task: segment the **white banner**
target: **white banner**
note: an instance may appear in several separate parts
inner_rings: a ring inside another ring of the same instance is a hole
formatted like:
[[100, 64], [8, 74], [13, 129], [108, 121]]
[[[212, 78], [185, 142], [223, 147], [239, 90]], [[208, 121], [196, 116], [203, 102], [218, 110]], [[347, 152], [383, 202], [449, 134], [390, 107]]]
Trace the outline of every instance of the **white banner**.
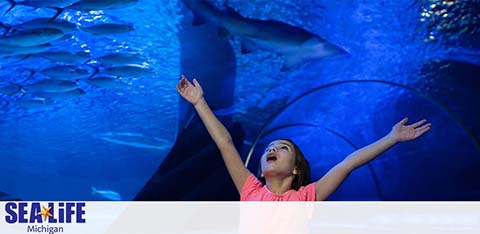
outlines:
[[467, 233], [476, 234], [480, 233], [480, 202], [49, 202], [48, 202], [0, 202], [0, 233], [4, 234], [49, 233], [47, 234], [62, 233], [69, 234], [80, 233], [84, 234], [109, 233], [115, 234], [186, 233], [198, 234], [205, 233], [293, 233], [297, 234], [312, 233], [383, 233], [422, 233], [445, 233], [460, 234]]

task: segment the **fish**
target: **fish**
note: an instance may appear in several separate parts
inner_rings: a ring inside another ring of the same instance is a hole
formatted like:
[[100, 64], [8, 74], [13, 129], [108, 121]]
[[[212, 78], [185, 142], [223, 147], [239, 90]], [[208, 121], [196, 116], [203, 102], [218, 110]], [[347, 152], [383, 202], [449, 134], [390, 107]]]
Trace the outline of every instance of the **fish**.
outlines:
[[16, 101], [15, 103], [18, 108], [31, 109], [31, 110], [38, 109], [44, 109], [52, 107], [52, 103], [47, 100], [48, 99], [37, 97], [33, 97], [35, 98], [23, 98]]
[[105, 72], [115, 76], [129, 77], [136, 76], [141, 76], [150, 75], [154, 73], [153, 69], [152, 69], [147, 66], [135, 64], [126, 64], [128, 65], [114, 66], [105, 68]]
[[48, 43], [43, 44], [34, 46], [24, 46], [4, 45], [0, 44], [0, 56], [4, 57], [13, 56], [19, 56], [23, 57], [42, 52], [47, 50], [51, 48], [52, 44]]
[[80, 29], [83, 31], [90, 33], [94, 35], [113, 35], [126, 33], [134, 30], [134, 29], [133, 25], [129, 24], [113, 23], [106, 23], [104, 24], [98, 24], [87, 27], [81, 27]]
[[21, 91], [21, 87], [16, 85], [8, 84], [0, 86], [0, 94], [2, 94], [10, 96], [15, 94]]
[[159, 150], [167, 150], [172, 144], [171, 142], [160, 138], [147, 136], [141, 133], [121, 132], [107, 132], [105, 133], [95, 134], [94, 137], [111, 143], [128, 146], [139, 148]]
[[251, 19], [242, 16], [231, 8], [227, 7], [228, 12], [222, 12], [216, 9], [206, 1], [190, 0], [182, 0], [185, 5], [193, 12], [194, 16], [193, 25], [199, 25], [208, 21], [219, 27], [219, 36], [226, 36], [230, 34], [241, 38], [241, 50], [243, 54], [259, 50], [264, 50], [271, 51], [284, 57], [284, 63], [282, 67], [282, 71], [287, 71], [299, 66], [303, 63], [331, 56], [344, 55], [348, 53], [345, 50], [306, 30], [279, 21]]
[[21, 31], [11, 34], [6, 37], [0, 38], [0, 45], [23, 46], [38, 46], [43, 44], [52, 42], [59, 39], [63, 37], [64, 35], [63, 31], [57, 29], [49, 28], [38, 28], [25, 31]]
[[43, 98], [46, 99], [64, 99], [77, 98], [85, 94], [86, 92], [83, 90], [79, 88], [77, 88], [72, 90], [61, 92], [32, 92], [31, 94], [37, 97]]
[[141, 0], [100, 0], [102, 1], [96, 0], [80, 0], [68, 6], [64, 7], [49, 7], [56, 10], [57, 10], [57, 12], [51, 19], [53, 20], [57, 18], [64, 10], [68, 10], [68, 9], [72, 10], [83, 11], [91, 11], [111, 9], [116, 9], [128, 7], [134, 5], [140, 1]]
[[96, 60], [104, 64], [114, 65], [135, 64], [142, 64], [146, 59], [144, 56], [138, 53], [128, 52], [119, 52], [117, 53], [112, 53], [104, 55], [95, 59]]
[[60, 20], [58, 19], [53, 21], [49, 18], [41, 17], [43, 18], [35, 18], [31, 20], [26, 21], [19, 24], [13, 25], [3, 25], [2, 27], [6, 29], [5, 33], [4, 31], [4, 36], [10, 32], [15, 31], [24, 31], [41, 28], [50, 28], [57, 29], [61, 31], [65, 34], [70, 34], [74, 33], [78, 31], [77, 26], [77, 25], [69, 22], [65, 20]]
[[68, 6], [64, 8], [83, 11], [101, 10], [110, 9], [114, 9], [123, 8], [137, 4], [141, 0], [104, 0], [100, 1], [96, 0], [80, 0], [69, 6]]
[[65, 34], [69, 34], [74, 33], [78, 31], [77, 25], [69, 22], [65, 20], [58, 19], [53, 21], [48, 18], [43, 17], [41, 18], [37, 18], [23, 22], [19, 24], [13, 25], [7, 25], [3, 24], [2, 27], [5, 28], [4, 37], [10, 32], [20, 31], [24, 31], [41, 28], [52, 28], [57, 29], [61, 31]]
[[90, 77], [94, 75], [98, 71], [93, 68], [89, 67], [84, 67], [86, 68], [70, 65], [59, 65], [55, 66], [43, 69], [38, 73], [40, 73], [51, 78], [72, 80], [89, 78]]
[[118, 193], [114, 191], [108, 190], [99, 190], [92, 186], [91, 189], [92, 196], [93, 195], [99, 196], [108, 200], [117, 201], [118, 201], [122, 200], [121, 195]]
[[55, 62], [69, 63], [73, 63], [78, 64], [78, 63], [83, 64], [90, 60], [91, 59], [91, 55], [89, 53], [81, 51], [76, 52], [64, 51], [44, 51], [46, 52], [37, 53], [33, 55], [38, 56], [49, 60]]
[[7, 0], [7, 2], [11, 5], [10, 8], [4, 13], [6, 14], [14, 8], [15, 6], [20, 5], [32, 7], [36, 8], [47, 7], [54, 7], [63, 8], [68, 6], [78, 1], [79, 0], [31, 0], [21, 1]]
[[126, 83], [122, 81], [117, 77], [111, 76], [96, 76], [98, 77], [93, 77], [86, 80], [88, 83], [97, 87], [113, 89], [120, 89], [129, 87], [129, 84]]
[[57, 93], [66, 92], [74, 90], [78, 88], [78, 84], [76, 82], [63, 80], [45, 79], [22, 87], [23, 90], [28, 93], [52, 92]]

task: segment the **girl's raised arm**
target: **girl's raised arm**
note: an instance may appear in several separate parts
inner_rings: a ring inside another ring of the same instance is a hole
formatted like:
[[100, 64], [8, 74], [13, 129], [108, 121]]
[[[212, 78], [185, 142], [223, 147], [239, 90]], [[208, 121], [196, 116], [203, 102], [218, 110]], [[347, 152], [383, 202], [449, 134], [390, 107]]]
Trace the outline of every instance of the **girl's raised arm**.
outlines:
[[209, 107], [203, 96], [203, 92], [202, 88], [196, 79], [193, 80], [193, 84], [188, 81], [184, 75], [183, 75], [176, 87], [177, 90], [181, 96], [193, 105], [212, 138], [216, 144], [220, 151], [228, 171], [239, 193], [241, 193], [244, 184], [250, 172], [245, 167], [241, 159], [239, 154], [234, 145], [230, 134], [224, 126], [213, 113]]
[[337, 189], [350, 173], [355, 169], [367, 163], [394, 145], [399, 142], [413, 140], [419, 137], [429, 130], [432, 125], [425, 120], [422, 120], [410, 125], [405, 125], [409, 118], [405, 118], [393, 126], [389, 134], [369, 145], [354, 152], [330, 170], [321, 179], [316, 182], [316, 201], [324, 200]]

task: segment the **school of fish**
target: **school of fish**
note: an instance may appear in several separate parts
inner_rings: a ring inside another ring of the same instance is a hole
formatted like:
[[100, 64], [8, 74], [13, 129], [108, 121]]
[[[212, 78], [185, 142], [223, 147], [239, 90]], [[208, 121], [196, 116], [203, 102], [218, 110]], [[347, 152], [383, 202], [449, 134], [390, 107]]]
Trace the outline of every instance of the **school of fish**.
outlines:
[[[51, 105], [58, 100], [64, 100], [68, 98], [77, 98], [85, 94], [85, 84], [88, 87], [110, 89], [123, 89], [132, 84], [128, 81], [128, 77], [151, 76], [155, 74], [154, 69], [148, 65], [147, 59], [142, 53], [134, 51], [112, 51], [105, 49], [105, 54], [98, 56], [92, 56], [89, 50], [72, 51], [59, 44], [78, 34], [88, 34], [92, 37], [107, 37], [114, 40], [118, 36], [124, 35], [135, 30], [134, 24], [128, 22], [98, 23], [93, 25], [83, 26], [77, 22], [70, 22], [67, 17], [60, 17], [64, 14], [72, 14], [72, 11], [84, 12], [126, 8], [137, 5], [140, 0], [104, 0], [100, 1], [88, 0], [6, 0], [9, 6], [4, 14], [10, 18], [18, 16], [14, 12], [19, 6], [33, 10], [42, 9], [52, 9], [55, 13], [50, 17], [35, 18], [23, 21], [20, 19], [13, 21], [21, 23], [9, 24], [0, 21], [0, 57], [2, 61], [0, 69], [6, 70], [20, 63], [23, 70], [18, 74], [10, 73], [0, 76], [0, 96], [8, 97], [9, 101], [14, 103], [13, 107], [20, 108], [33, 108]], [[36, 69], [31, 67], [30, 58], [42, 59], [46, 68]]]

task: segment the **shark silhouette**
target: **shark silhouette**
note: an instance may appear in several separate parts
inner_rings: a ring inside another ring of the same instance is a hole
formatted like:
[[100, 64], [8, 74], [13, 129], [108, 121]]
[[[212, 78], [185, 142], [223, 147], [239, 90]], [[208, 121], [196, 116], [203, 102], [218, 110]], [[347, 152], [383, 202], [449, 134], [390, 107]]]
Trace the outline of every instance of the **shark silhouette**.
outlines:
[[250, 19], [242, 16], [229, 7], [225, 12], [218, 10], [204, 0], [182, 0], [187, 7], [193, 12], [194, 16], [193, 25], [199, 25], [208, 21], [218, 26], [220, 36], [225, 36], [229, 34], [241, 37], [241, 46], [242, 53], [246, 53], [258, 50], [266, 50], [274, 52], [283, 56], [284, 60], [282, 71], [289, 70], [309, 61], [320, 59], [326, 57], [346, 54], [347, 52], [341, 48], [312, 33], [300, 28], [284, 23], [272, 20], [264, 20]]

